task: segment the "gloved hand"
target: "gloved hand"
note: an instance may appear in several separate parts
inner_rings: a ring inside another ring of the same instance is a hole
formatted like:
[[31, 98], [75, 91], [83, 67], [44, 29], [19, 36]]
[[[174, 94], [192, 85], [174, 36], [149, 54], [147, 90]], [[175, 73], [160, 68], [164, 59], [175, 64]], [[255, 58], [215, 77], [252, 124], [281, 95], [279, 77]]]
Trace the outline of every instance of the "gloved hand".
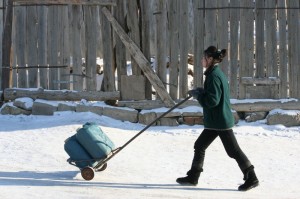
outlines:
[[201, 94], [202, 96], [204, 92], [204, 88], [202, 88], [198, 87], [198, 88], [191, 90], [190, 89], [187, 93], [188, 95], [193, 97], [194, 99], [198, 99]]

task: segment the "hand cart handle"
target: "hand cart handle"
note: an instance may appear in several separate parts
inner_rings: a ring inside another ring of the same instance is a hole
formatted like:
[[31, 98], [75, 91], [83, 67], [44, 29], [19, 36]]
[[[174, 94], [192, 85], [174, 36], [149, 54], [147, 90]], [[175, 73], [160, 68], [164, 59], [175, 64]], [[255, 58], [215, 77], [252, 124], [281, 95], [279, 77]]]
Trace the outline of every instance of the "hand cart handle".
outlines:
[[145, 131], [160, 119], [162, 118], [173, 110], [181, 105], [191, 98], [193, 96], [188, 96], [188, 97], [178, 103], [171, 108], [160, 116], [153, 121], [148, 125], [145, 127], [138, 133], [128, 141], [122, 146], [117, 149], [119, 150], [117, 150], [110, 156], [102, 161], [101, 164], [102, 165], [108, 161], [114, 156], [118, 153], [129, 144]]

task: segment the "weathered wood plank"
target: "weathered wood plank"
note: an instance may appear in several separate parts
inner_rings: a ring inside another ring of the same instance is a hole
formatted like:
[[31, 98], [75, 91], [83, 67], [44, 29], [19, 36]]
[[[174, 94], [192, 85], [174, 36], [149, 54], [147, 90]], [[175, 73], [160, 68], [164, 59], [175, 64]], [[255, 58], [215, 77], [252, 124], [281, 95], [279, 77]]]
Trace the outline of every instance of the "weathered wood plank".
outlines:
[[75, 5], [107, 5], [116, 6], [116, 0], [42, 0], [44, 1], [38, 0], [11, 0], [16, 4], [33, 4], [38, 5], [43, 4], [41, 5], [50, 4], [54, 4], [58, 5], [62, 4]]
[[[37, 29], [38, 33], [37, 37], [38, 47], [38, 59], [38, 64], [41, 65], [46, 66], [47, 62], [47, 54], [48, 50], [47, 45], [47, 38], [46, 40], [47, 32], [47, 16], [48, 10], [46, 6], [41, 6], [38, 10], [38, 27]], [[49, 88], [48, 83], [48, 69], [44, 68], [45, 69], [39, 69], [39, 87], [41, 87], [45, 89], [47, 89]]]
[[7, 88], [9, 87], [9, 83], [10, 69], [9, 69], [11, 58], [11, 51], [12, 37], [11, 39], [12, 31], [12, 27], [13, 9], [13, 5], [11, 0], [8, 0], [7, 3], [6, 11], [5, 16], [5, 20], [3, 32], [2, 45], [2, 67], [4, 66], [4, 68], [2, 68], [1, 80], [2, 87], [1, 85], [1, 87], [2, 89]]
[[82, 6], [76, 5], [72, 5], [71, 10], [72, 17], [71, 24], [71, 28], [70, 26], [71, 32], [70, 37], [70, 41], [72, 48], [71, 47], [72, 60], [71, 64], [73, 72], [72, 73], [73, 81], [74, 81], [73, 85], [73, 89], [78, 91], [82, 91], [83, 89], [83, 83], [82, 68], [82, 64], [81, 43], [80, 34], [82, 27], [82, 20], [83, 16], [82, 11]]
[[[27, 58], [27, 63], [29, 66], [32, 65], [36, 65], [38, 64], [37, 57], [37, 7], [35, 6], [30, 6], [26, 8], [26, 29], [27, 33], [26, 35], [27, 41], [26, 50], [25, 50]], [[38, 69], [36, 68], [31, 68], [33, 69], [28, 69], [28, 86], [31, 88], [36, 88], [38, 85], [38, 79], [37, 77], [38, 73]]]
[[[238, 72], [238, 48], [239, 40], [238, 42], [239, 34], [239, 10], [237, 9], [231, 9], [230, 12], [230, 48], [229, 52], [230, 60], [230, 79], [229, 77], [230, 85], [230, 91], [231, 97], [236, 98], [238, 98], [238, 82], [237, 78]], [[233, 7], [238, 7], [240, 2], [238, 1], [240, 0], [231, 0], [230, 2], [230, 6]]]
[[[228, 33], [229, 29], [228, 25], [229, 17], [229, 10], [227, 9], [219, 9], [218, 11], [217, 30], [217, 42], [219, 49], [228, 49]], [[228, 78], [228, 74], [229, 76], [228, 56], [226, 56], [220, 64], [219, 63], [221, 69]], [[222, 7], [228, 7], [228, 2], [230, 1], [218, 0], [217, 5], [218, 3], [218, 7], [224, 8]]]
[[273, 85], [280, 84], [281, 82], [281, 80], [279, 78], [275, 77], [260, 78], [246, 77], [242, 77], [241, 79], [241, 83], [245, 85], [256, 84], [269, 85]]
[[[268, 9], [266, 10], [265, 11], [265, 15], [266, 21], [265, 19], [266, 27], [266, 61], [267, 77], [272, 76], [278, 76], [277, 56], [277, 47], [276, 28], [277, 24], [276, 23], [276, 10], [274, 9]], [[276, 1], [272, 0], [265, 0], [265, 7], [276, 7]]]
[[84, 15], [85, 13], [86, 29], [85, 27], [86, 34], [85, 32], [86, 40], [86, 50], [85, 48], [86, 54], [86, 76], [87, 74], [86, 83], [86, 87], [88, 91], [96, 91], [96, 48], [97, 50], [96, 44], [97, 46], [96, 37], [97, 37], [96, 32], [94, 28], [96, 25], [96, 16], [98, 15], [96, 6], [91, 7], [91, 6], [83, 8], [85, 9]]
[[166, 1], [158, 0], [156, 0], [157, 4], [157, 10], [155, 11], [156, 29], [156, 43], [157, 47], [156, 52], [156, 69], [158, 76], [163, 83], [167, 83], [166, 76], [166, 66], [167, 60], [166, 62], [167, 54], [166, 50], [167, 42], [167, 18], [166, 5]]
[[[240, 12], [240, 44], [239, 48], [240, 60], [239, 77], [246, 77], [253, 76], [254, 67], [254, 54], [253, 50], [254, 46], [253, 41], [253, 19], [254, 17], [253, 10], [249, 9], [243, 10], [245, 9], [241, 9]], [[252, 1], [246, 0], [241, 0], [240, 3], [241, 7], [254, 7]], [[242, 99], [246, 97], [245, 88], [244, 86], [240, 86], [239, 93], [239, 98]]]
[[[131, 0], [130, 3], [127, 3], [127, 22], [128, 30], [129, 30], [128, 34], [133, 41], [134, 42], [136, 43], [139, 48], [140, 48], [140, 35], [139, 24], [138, 7], [137, 0]], [[132, 74], [135, 75], [141, 75], [141, 70], [135, 60], [132, 57], [131, 62]]]
[[180, 24], [179, 35], [179, 42], [180, 48], [179, 53], [180, 51], [179, 71], [179, 98], [182, 98], [186, 97], [188, 89], [188, 79], [187, 75], [188, 65], [187, 61], [188, 57], [188, 28], [189, 30], [188, 21], [188, 1], [180, 1], [180, 19], [179, 21], [181, 25]]
[[149, 62], [138, 47], [129, 37], [124, 31], [113, 17], [107, 8], [103, 7], [102, 11], [108, 20], [112, 25], [114, 29], [131, 54], [137, 62], [141, 68], [145, 75], [149, 80], [167, 107], [175, 106], [173, 101], [167, 92], [163, 84], [156, 74], [153, 71]]
[[[288, 88], [287, 83], [288, 83], [287, 78], [287, 53], [286, 26], [286, 10], [282, 9], [281, 9], [279, 10], [278, 11], [278, 19], [279, 45], [279, 53], [278, 51], [279, 59], [279, 74], [281, 81], [280, 88], [279, 92], [280, 98], [285, 98], [289, 95], [287, 95]], [[285, 0], [278, 0], [277, 2], [277, 6], [280, 7], [285, 7]]]
[[[149, 1], [140, 1], [140, 10], [141, 14], [140, 15], [141, 19], [140, 20], [141, 40], [141, 49], [144, 55], [147, 60], [150, 60], [151, 56], [150, 49], [150, 32], [151, 8], [151, 2]], [[152, 86], [149, 80], [146, 77], [145, 88], [145, 98], [149, 100], [152, 99]]]
[[[125, 46], [117, 35], [116, 36], [114, 31], [114, 37], [116, 44], [115, 43], [116, 62], [117, 73], [118, 81], [117, 86], [119, 91], [121, 91], [121, 100], [122, 98], [122, 94], [127, 91], [125, 91], [121, 90], [121, 79], [122, 75], [127, 75], [126, 56], [126, 50]], [[125, 22], [126, 24], [125, 17], [125, 5], [126, 1], [122, 0], [117, 0], [117, 6], [113, 8], [114, 10], [114, 15], [116, 19], [122, 28], [125, 29]], [[103, 14], [102, 17], [104, 17]]]
[[265, 55], [264, 36], [264, 22], [265, 12], [262, 8], [264, 7], [264, 1], [256, 1], [255, 4], [255, 29], [256, 33], [255, 42], [255, 54], [256, 68], [256, 72], [255, 77], [265, 77]]
[[213, 45], [213, 46], [217, 46], [216, 43], [217, 43], [216, 34], [217, 31], [215, 31], [217, 26], [216, 22], [217, 20], [216, 9], [212, 9], [217, 7], [217, 0], [208, 0], [210, 1], [205, 1], [205, 8], [207, 8], [207, 10], [205, 10], [205, 49], [210, 46]]
[[[4, 14], [3, 10], [5, 9], [0, 9], [0, 34], [1, 32], [0, 37], [0, 65], [1, 63], [3, 67], [2, 59], [2, 55], [3, 49], [2, 50], [3, 45], [2, 47], [3, 39], [3, 24], [4, 20], [3, 17], [4, 15], [3, 12]], [[2, 67], [0, 67], [0, 91], [2, 88]], [[3, 1], [0, 1], [0, 7], [3, 7]], [[1, 98], [1, 94], [0, 96]]]
[[[15, 7], [16, 19], [16, 49], [17, 63], [18, 67], [24, 67], [26, 66], [25, 50], [26, 40], [25, 42], [26, 34], [25, 21], [26, 19], [25, 14], [26, 8], [22, 7], [17, 7], [16, 9]], [[18, 87], [21, 88], [27, 88], [27, 79], [26, 70], [19, 70], [18, 73]]]
[[48, 35], [51, 35], [51, 37], [48, 37], [49, 50], [49, 54], [48, 61], [50, 66], [49, 73], [49, 88], [51, 89], [58, 90], [59, 88], [59, 83], [58, 69], [56, 68], [51, 68], [51, 66], [56, 65], [58, 65], [59, 45], [58, 41], [59, 35], [57, 29], [58, 31], [58, 25], [57, 21], [59, 20], [58, 15], [58, 6], [51, 6], [53, 7], [49, 7], [48, 18]]
[[7, 100], [13, 100], [17, 98], [23, 97], [27, 97], [35, 99], [56, 100], [75, 101], [79, 101], [83, 99], [90, 101], [97, 101], [114, 100], [118, 100], [120, 97], [120, 93], [116, 91], [114, 92], [110, 92], [88, 91], [75, 91], [65, 90], [61, 91], [57, 90], [45, 90], [40, 88], [38, 89], [15, 89], [9, 88], [4, 90], [4, 99]]
[[[103, 51], [104, 69], [104, 78], [103, 76], [104, 91], [114, 91], [116, 90], [115, 85], [115, 79], [113, 67], [113, 61], [112, 32], [111, 24], [109, 22], [106, 17], [104, 17], [102, 12], [100, 12], [101, 14], [101, 19], [102, 23], [101, 30], [103, 36], [102, 38], [104, 53]], [[105, 7], [103, 7], [107, 10], [109, 10]]]
[[169, 24], [170, 30], [169, 29], [170, 40], [170, 45], [169, 49], [170, 53], [169, 76], [169, 81], [170, 83], [169, 88], [169, 92], [172, 99], [177, 99], [178, 95], [178, 57], [179, 49], [178, 36], [178, 32], [179, 26], [178, 28], [179, 14], [179, 0], [171, 0], [169, 4]]
[[[290, 97], [300, 98], [300, 88], [298, 88], [299, 82], [299, 72], [300, 74], [299, 65], [299, 50], [300, 48], [298, 44], [300, 38], [299, 37], [298, 29], [299, 27], [299, 10], [293, 9], [287, 9], [287, 24], [289, 28], [288, 35], [288, 39], [289, 61], [288, 59], [289, 67], [289, 80], [290, 84], [289, 89], [290, 93]], [[299, 7], [299, 1], [292, 1], [290, 0], [286, 2], [287, 4], [287, 8], [292, 8]]]

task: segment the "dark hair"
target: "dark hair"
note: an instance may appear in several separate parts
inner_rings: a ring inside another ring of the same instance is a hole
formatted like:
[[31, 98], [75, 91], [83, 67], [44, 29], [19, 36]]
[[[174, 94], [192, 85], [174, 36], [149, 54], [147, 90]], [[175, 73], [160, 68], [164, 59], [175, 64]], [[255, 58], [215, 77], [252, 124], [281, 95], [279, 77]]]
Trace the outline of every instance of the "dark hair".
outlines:
[[204, 51], [204, 55], [208, 57], [212, 57], [213, 58], [213, 62], [214, 64], [222, 62], [223, 58], [227, 55], [227, 50], [225, 49], [219, 50], [214, 46], [210, 46]]

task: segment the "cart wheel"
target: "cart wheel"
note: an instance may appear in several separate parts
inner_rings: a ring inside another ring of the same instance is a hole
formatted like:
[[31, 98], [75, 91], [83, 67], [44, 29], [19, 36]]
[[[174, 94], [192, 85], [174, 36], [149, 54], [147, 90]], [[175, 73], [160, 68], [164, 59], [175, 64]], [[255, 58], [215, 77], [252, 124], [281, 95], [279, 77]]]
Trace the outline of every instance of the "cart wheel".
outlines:
[[95, 174], [94, 169], [90, 167], [86, 167], [82, 169], [81, 170], [81, 177], [82, 175], [83, 179], [88, 180], [88, 181], [93, 179]]
[[103, 164], [103, 166], [96, 170], [99, 171], [104, 171], [107, 167], [107, 163], [104, 163], [106, 164]]

